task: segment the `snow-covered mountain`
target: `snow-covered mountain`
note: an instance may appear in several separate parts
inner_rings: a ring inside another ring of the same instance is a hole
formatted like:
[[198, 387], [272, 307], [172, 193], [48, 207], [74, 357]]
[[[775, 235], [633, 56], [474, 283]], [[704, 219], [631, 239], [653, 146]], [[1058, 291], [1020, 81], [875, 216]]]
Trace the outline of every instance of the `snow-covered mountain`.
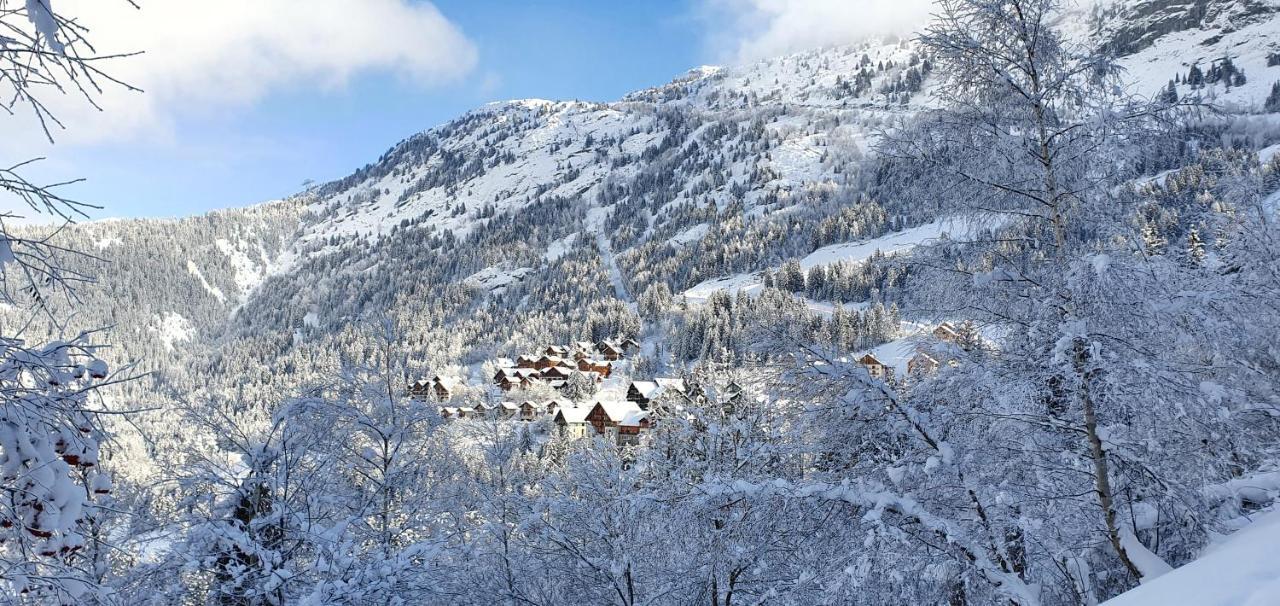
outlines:
[[[877, 176], [865, 174], [863, 161], [877, 133], [929, 104], [930, 64], [911, 40], [883, 40], [790, 55], [743, 66], [695, 68], [666, 85], [635, 92], [615, 102], [521, 100], [490, 104], [393, 145], [381, 158], [345, 177], [279, 202], [176, 221], [124, 220], [91, 223], [69, 230], [70, 242], [115, 263], [100, 274], [101, 300], [78, 315], [77, 327], [114, 326], [124, 355], [187, 381], [229, 370], [243, 356], [300, 361], [331, 357], [348, 324], [375, 316], [395, 317], [416, 345], [412, 355], [425, 368], [471, 363], [487, 350], [510, 350], [517, 344], [550, 334], [563, 339], [584, 335], [590, 317], [617, 305], [632, 307], [645, 292], [658, 287], [676, 293], [806, 258], [816, 250], [925, 225], [936, 219], [922, 204], [861, 197]], [[1198, 95], [1238, 111], [1259, 111], [1273, 83], [1280, 80], [1280, 31], [1275, 0], [1179, 3], [1159, 1], [1112, 3], [1068, 14], [1068, 29], [1094, 45], [1118, 50], [1134, 92], [1156, 96], [1174, 80], [1178, 95]], [[109, 301], [136, 300], [127, 311]], [[1202, 78], [1188, 80], [1194, 65]]]

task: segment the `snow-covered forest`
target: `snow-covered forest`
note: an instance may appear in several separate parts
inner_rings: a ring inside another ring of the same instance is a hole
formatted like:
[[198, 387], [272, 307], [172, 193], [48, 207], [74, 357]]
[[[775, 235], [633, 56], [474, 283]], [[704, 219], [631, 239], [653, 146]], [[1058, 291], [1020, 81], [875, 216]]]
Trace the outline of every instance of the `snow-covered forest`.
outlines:
[[[1219, 593], [1179, 571], [1230, 570], [1224, 558], [1268, 559], [1280, 489], [1280, 12], [1277, 0], [1116, 1], [1084, 6], [1052, 0], [940, 0], [919, 32], [728, 67], [705, 67], [614, 102], [520, 100], [491, 104], [403, 140], [351, 175], [252, 207], [177, 219], [78, 220], [81, 203], [32, 178], [26, 158], [0, 160], [0, 188], [58, 224], [0, 224], [0, 604], [346, 604], [798, 604], [1094, 605], [1122, 595], [1117, 604], [1161, 604], [1194, 588], [1200, 604], [1280, 604], [1280, 568], [1226, 579]], [[82, 27], [44, 0], [0, 0], [0, 90], [12, 116], [57, 125], [45, 96], [95, 97], [118, 82]]]

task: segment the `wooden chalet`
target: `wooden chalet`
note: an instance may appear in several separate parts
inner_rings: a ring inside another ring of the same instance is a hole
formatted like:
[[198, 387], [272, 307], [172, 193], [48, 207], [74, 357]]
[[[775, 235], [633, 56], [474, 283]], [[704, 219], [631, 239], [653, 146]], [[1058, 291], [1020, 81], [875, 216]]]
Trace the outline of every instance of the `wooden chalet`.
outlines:
[[548, 347], [542, 352], [546, 356], [551, 356], [564, 358], [569, 356], [570, 352], [568, 347], [557, 345], [553, 345]]
[[417, 380], [410, 384], [406, 390], [407, 396], [413, 399], [424, 401], [431, 397], [432, 393], [431, 383], [425, 383], [421, 380]]
[[532, 369], [535, 368], [538, 360], [537, 356], [522, 355], [517, 357], [514, 365], [518, 368]]
[[577, 370], [584, 372], [592, 372], [597, 373], [606, 378], [611, 375], [613, 364], [609, 361], [583, 357], [577, 360]]
[[884, 381], [890, 381], [893, 379], [894, 371], [893, 367], [887, 365], [882, 362], [871, 353], [867, 353], [857, 361], [864, 366], [872, 377]]
[[918, 352], [908, 360], [907, 369], [908, 375], [918, 377], [930, 375], [937, 371], [941, 364], [937, 359], [925, 352]]
[[954, 343], [958, 341], [960, 336], [958, 331], [953, 325], [948, 322], [943, 322], [936, 327], [933, 331], [933, 336], [941, 341]]
[[603, 340], [596, 344], [596, 350], [600, 357], [608, 361], [616, 361], [622, 359], [626, 353], [621, 346], [609, 340]]
[[561, 367], [570, 368], [571, 364], [565, 360], [565, 358], [560, 356], [544, 355], [535, 362], [534, 368], [538, 370], [544, 370], [553, 367]]
[[573, 344], [572, 358], [576, 360], [592, 356], [595, 349], [592, 343], [585, 341], [578, 341]]
[[621, 401], [605, 402], [597, 400], [586, 415], [587, 422], [596, 434], [612, 438], [619, 446], [638, 443], [640, 433], [650, 427], [649, 413], [641, 409], [633, 402]]
[[640, 343], [631, 338], [627, 338], [619, 343], [619, 344], [625, 355], [632, 355], [640, 350]]
[[508, 401], [504, 401], [499, 404], [497, 409], [500, 415], [505, 418], [514, 418], [520, 411], [520, 407], [516, 403]]
[[576, 404], [566, 399], [553, 399], [546, 402], [544, 406], [546, 414], [554, 415], [558, 409], [575, 407]]
[[451, 398], [458, 393], [463, 385], [461, 381], [453, 378], [436, 375], [431, 382], [431, 390], [436, 399], [443, 401]]
[[534, 402], [525, 400], [519, 404], [519, 419], [527, 421], [534, 419], [538, 413], [538, 407]]
[[570, 373], [575, 372], [574, 370], [560, 366], [551, 366], [542, 371], [539, 376], [542, 380], [549, 382], [564, 380], [568, 380]]
[[628, 386], [626, 400], [634, 403], [646, 410], [651, 402], [668, 390], [673, 390], [679, 393], [685, 393], [686, 388], [683, 380], [674, 378], [657, 378], [652, 381], [634, 381]]

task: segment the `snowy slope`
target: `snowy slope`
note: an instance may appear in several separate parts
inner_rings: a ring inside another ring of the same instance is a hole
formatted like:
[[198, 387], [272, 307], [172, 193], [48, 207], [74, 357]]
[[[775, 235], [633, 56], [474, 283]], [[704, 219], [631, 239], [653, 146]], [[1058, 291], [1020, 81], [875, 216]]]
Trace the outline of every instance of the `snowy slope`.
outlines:
[[1177, 604], [1200, 606], [1273, 606], [1280, 603], [1280, 509], [1256, 515], [1251, 524], [1209, 547], [1199, 559], [1106, 602], [1103, 606], [1163, 606]]
[[[862, 263], [878, 252], [887, 255], [903, 254], [918, 246], [944, 237], [961, 238], [969, 237], [983, 226], [976, 223], [957, 219], [941, 219], [926, 224], [866, 240], [832, 245], [819, 248], [798, 261], [802, 269], [808, 270], [814, 267], [840, 263]], [[689, 302], [703, 302], [717, 291], [725, 291], [732, 295], [742, 291], [752, 293], [763, 287], [760, 272], [721, 277], [704, 281], [683, 292]]]

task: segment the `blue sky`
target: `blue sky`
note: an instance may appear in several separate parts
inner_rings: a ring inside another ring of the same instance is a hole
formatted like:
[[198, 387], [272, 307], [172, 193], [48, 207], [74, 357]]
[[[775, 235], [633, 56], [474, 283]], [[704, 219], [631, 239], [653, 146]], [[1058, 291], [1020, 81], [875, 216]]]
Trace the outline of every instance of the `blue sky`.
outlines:
[[747, 61], [809, 46], [837, 43], [880, 30], [914, 0], [644, 0], [608, 2], [585, 0], [360, 0], [223, 0], [218, 3], [144, 2], [139, 12], [111, 0], [57, 0], [59, 9], [81, 16], [99, 38], [94, 42], [105, 51], [146, 50], [146, 54], [119, 65], [117, 75], [146, 89], [143, 95], [108, 89], [99, 113], [72, 99], [57, 99], [68, 127], [52, 148], [39, 142], [30, 130], [0, 142], [0, 158], [48, 156], [34, 175], [49, 180], [80, 176], [87, 180], [66, 190], [76, 198], [104, 206], [95, 216], [180, 216], [279, 198], [299, 191], [304, 178], [322, 181], [340, 177], [377, 157], [397, 141], [490, 101], [518, 98], [613, 100], [632, 90], [663, 83], [700, 64]]
[[76, 198], [104, 205], [103, 216], [174, 216], [254, 203], [295, 193], [304, 179], [326, 180], [339, 177], [374, 159], [395, 142], [488, 101], [527, 97], [611, 100], [637, 88], [659, 84], [706, 59], [687, 4], [679, 0], [611, 3], [565, 0], [514, 3], [487, 0], [445, 0], [435, 4], [475, 45], [479, 59], [466, 76], [447, 84], [425, 86], [375, 68], [356, 77], [344, 87], [325, 91], [300, 83], [272, 92], [250, 105], [176, 114], [169, 141], [132, 140], [55, 145], [45, 168], [50, 174], [83, 176], [86, 182], [73, 188]]

